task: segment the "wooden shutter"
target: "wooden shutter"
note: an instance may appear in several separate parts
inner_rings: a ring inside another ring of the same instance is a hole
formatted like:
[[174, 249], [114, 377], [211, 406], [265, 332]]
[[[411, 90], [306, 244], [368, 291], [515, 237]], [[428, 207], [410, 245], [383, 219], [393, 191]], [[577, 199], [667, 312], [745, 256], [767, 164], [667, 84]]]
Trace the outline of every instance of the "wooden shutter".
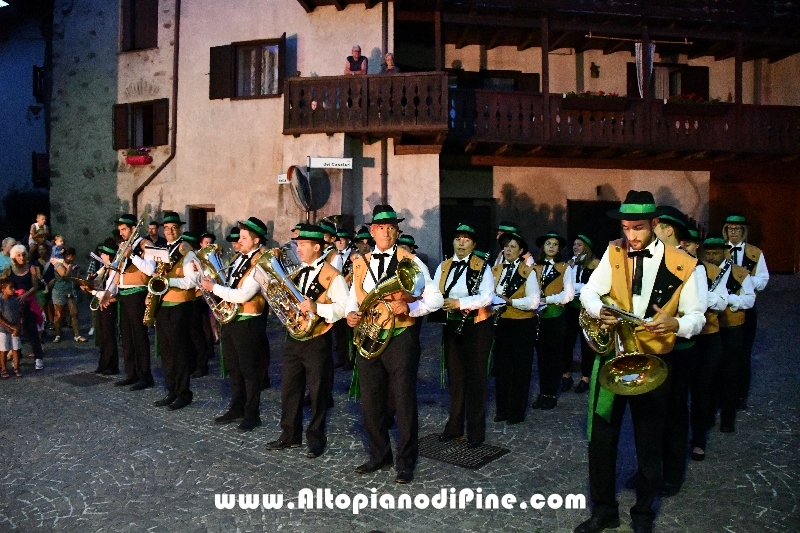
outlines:
[[284, 32], [280, 38], [279, 47], [279, 59], [278, 78], [277, 93], [281, 95], [284, 91], [284, 84], [286, 64], [286, 33]]
[[686, 66], [682, 68], [681, 77], [681, 93], [686, 94], [691, 94], [693, 93], [707, 101], [709, 98], [709, 68], [701, 66]]
[[113, 106], [113, 147], [115, 150], [129, 148], [131, 145], [129, 135], [129, 120], [130, 108], [128, 104], [118, 104]]
[[133, 33], [134, 23], [132, 8], [132, 0], [121, 0], [121, 41], [120, 45], [123, 52], [133, 49]]
[[169, 99], [161, 99], [153, 102], [153, 145], [156, 146], [167, 145], [169, 142]]
[[134, 45], [136, 49], [156, 48], [158, 45], [158, 0], [135, 0], [136, 12], [135, 16], [136, 23], [135, 28]]
[[230, 98], [234, 96], [234, 47], [230, 45], [210, 47], [209, 92], [209, 99], [219, 99]]

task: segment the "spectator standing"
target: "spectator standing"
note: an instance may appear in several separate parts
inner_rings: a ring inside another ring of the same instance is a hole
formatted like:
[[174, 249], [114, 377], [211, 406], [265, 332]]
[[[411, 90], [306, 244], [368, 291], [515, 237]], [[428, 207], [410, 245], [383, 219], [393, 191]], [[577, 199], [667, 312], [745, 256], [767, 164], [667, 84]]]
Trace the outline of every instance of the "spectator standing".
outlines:
[[53, 342], [61, 342], [61, 320], [67, 309], [69, 313], [75, 342], [86, 342], [87, 338], [80, 336], [80, 330], [77, 305], [73, 282], [70, 278], [79, 267], [73, 264], [76, 252], [74, 248], [69, 247], [64, 250], [64, 260], [52, 259], [55, 269], [55, 281], [52, 296], [55, 313], [54, 321], [55, 325], [55, 336]]
[[31, 345], [32, 352], [35, 359], [35, 370], [43, 370], [44, 366], [43, 362], [44, 354], [40, 338], [38, 333], [37, 324], [43, 321], [42, 312], [36, 300], [35, 293], [40, 283], [37, 268], [29, 264], [26, 256], [26, 249], [24, 245], [16, 244], [10, 251], [12, 266], [9, 277], [13, 284], [22, 312], [22, 330], [26, 339]]
[[400, 71], [399, 67], [396, 66], [394, 62], [394, 57], [392, 53], [388, 53], [384, 56], [385, 64], [383, 68], [382, 73], [387, 74], [399, 73]]
[[159, 230], [160, 224], [155, 221], [151, 221], [148, 226], [148, 239], [157, 247], [166, 247], [167, 243], [166, 239], [160, 235]]
[[344, 75], [367, 75], [368, 61], [366, 57], [361, 55], [361, 47], [358, 45], [354, 45], [352, 49], [352, 55], [347, 57], [344, 71]]
[[12, 247], [17, 244], [16, 240], [12, 237], [8, 237], [2, 240], [2, 250], [0, 250], [0, 273], [4, 272], [6, 269], [10, 268], [11, 264], [11, 260], [9, 254]]
[[10, 351], [13, 364], [13, 373], [18, 377], [22, 377], [19, 367], [19, 357], [20, 343], [19, 334], [21, 318], [19, 301], [15, 294], [13, 282], [8, 278], [0, 280], [0, 378], [5, 379], [9, 377], [6, 365], [6, 357]]

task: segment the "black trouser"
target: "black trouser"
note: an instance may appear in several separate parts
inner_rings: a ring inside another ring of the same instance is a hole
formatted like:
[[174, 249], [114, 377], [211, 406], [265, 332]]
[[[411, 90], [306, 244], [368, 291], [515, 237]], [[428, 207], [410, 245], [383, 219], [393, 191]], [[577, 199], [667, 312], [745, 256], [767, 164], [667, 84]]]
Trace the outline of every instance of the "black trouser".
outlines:
[[213, 356], [213, 338], [209, 338], [210, 330], [209, 326], [207, 335], [204, 321], [207, 325], [209, 308], [203, 298], [196, 298], [192, 303], [192, 312], [190, 330], [191, 343], [195, 353], [195, 365], [191, 372], [198, 370], [204, 374], [208, 373], [208, 359]]
[[[564, 317], [565, 315], [565, 330], [563, 352], [563, 366], [562, 373], [571, 373], [573, 362], [573, 354], [576, 340], [580, 337], [582, 337], [578, 320], [581, 308], [568, 304], [565, 308]], [[591, 363], [588, 370], [591, 371]]]
[[327, 441], [326, 432], [326, 405], [330, 391], [330, 382], [328, 377], [332, 367], [332, 333], [329, 329], [325, 334], [306, 341], [299, 341], [287, 335], [281, 360], [282, 368], [281, 399], [281, 441], [299, 445], [302, 441], [302, 412], [303, 400], [307, 383], [311, 400], [311, 419], [306, 430], [306, 441], [309, 448], [325, 447]]
[[752, 351], [757, 329], [757, 312], [755, 304], [753, 308], [745, 310], [745, 321], [742, 327], [742, 352], [740, 362], [738, 386], [736, 395], [738, 399], [746, 399], [749, 394], [752, 372]]
[[721, 408], [720, 417], [721, 426], [735, 423], [735, 405], [740, 391], [739, 387], [744, 345], [743, 326], [721, 327], [720, 332], [723, 348], [720, 366], [721, 374], [717, 384], [716, 394]]
[[493, 316], [478, 323], [465, 322], [460, 335], [455, 332], [460, 322], [456, 321], [447, 321], [444, 330], [444, 351], [448, 375], [448, 389], [450, 397], [450, 413], [443, 434], [448, 436], [459, 437], [464, 434], [464, 424], [466, 418], [466, 434], [469, 442], [483, 442], [485, 438], [487, 383], [487, 364], [493, 336]]
[[105, 309], [99, 310], [99, 325], [97, 335], [98, 345], [100, 353], [97, 370], [101, 372], [119, 373], [119, 359], [117, 341], [117, 302], [111, 302]]
[[156, 314], [156, 324], [158, 349], [161, 356], [166, 388], [169, 394], [191, 402], [193, 396], [190, 387], [190, 376], [195, 366], [195, 353], [191, 346], [190, 331], [191, 320], [194, 304], [192, 300], [175, 305], [162, 305]]
[[229, 412], [243, 416], [246, 422], [260, 421], [260, 412], [261, 374], [259, 367], [259, 357], [262, 346], [268, 342], [265, 329], [265, 321], [262, 314], [245, 320], [236, 320], [221, 326], [221, 342], [225, 360], [225, 364], [228, 371], [231, 385], [231, 400]]
[[690, 418], [692, 438], [691, 445], [705, 450], [707, 433], [711, 425], [711, 421], [716, 409], [712, 399], [711, 391], [712, 379], [719, 379], [720, 374], [718, 370], [722, 354], [722, 342], [719, 333], [699, 335], [695, 338], [697, 342], [695, 356], [691, 363], [690, 377], [690, 387], [691, 403]]
[[347, 324], [346, 320], [342, 319], [334, 323], [332, 328], [335, 341], [335, 345], [337, 356], [337, 366], [351, 367], [352, 363], [350, 360], [350, 342], [351, 328]]
[[696, 346], [690, 346], [681, 349], [679, 344], [672, 352], [664, 357], [670, 361], [670, 369], [669, 392], [664, 430], [663, 456], [663, 482], [679, 486], [682, 483], [686, 468], [686, 452], [689, 429], [689, 419], [688, 400], [691, 377], [691, 366], [696, 357]]
[[560, 316], [549, 318], [540, 318], [538, 338], [536, 345], [540, 395], [557, 396], [563, 371], [563, 361], [564, 341], [566, 326], [566, 316], [563, 312]]
[[148, 292], [145, 290], [131, 294], [125, 295], [120, 294], [118, 298], [120, 309], [120, 327], [121, 343], [125, 370], [127, 378], [138, 381], [146, 380], [152, 382], [150, 346], [147, 327], [143, 323], [145, 308], [145, 303]]
[[[639, 482], [637, 486], [637, 500], [630, 513], [635, 525], [651, 524], [655, 517], [652, 507], [657, 492], [662, 470], [662, 454], [663, 430], [670, 387], [670, 376], [660, 387], [644, 394], [631, 396], [615, 395], [609, 423], [598, 414], [592, 414], [592, 432], [589, 447], [589, 476], [591, 497], [593, 502], [592, 515], [606, 519], [618, 515], [618, 504], [615, 493], [617, 456], [620, 430], [626, 406], [630, 405], [638, 464]], [[663, 356], [669, 368], [669, 355]], [[595, 383], [595, 395], [600, 385]]]
[[418, 340], [412, 327], [405, 330], [390, 340], [384, 352], [379, 357], [368, 360], [360, 356], [358, 362], [362, 413], [368, 440], [370, 457], [373, 462], [391, 462], [393, 457], [388, 430], [387, 401], [387, 388], [390, 384], [395, 402], [397, 426], [400, 436], [395, 465], [398, 471], [409, 470], [413, 471], [418, 457], [418, 413], [416, 387], [419, 362]]
[[537, 317], [522, 319], [514, 319], [500, 318], [497, 322], [492, 353], [494, 361], [494, 369], [496, 381], [496, 412], [497, 416], [513, 422], [520, 422], [524, 420], [529, 396], [535, 338], [536, 338]]

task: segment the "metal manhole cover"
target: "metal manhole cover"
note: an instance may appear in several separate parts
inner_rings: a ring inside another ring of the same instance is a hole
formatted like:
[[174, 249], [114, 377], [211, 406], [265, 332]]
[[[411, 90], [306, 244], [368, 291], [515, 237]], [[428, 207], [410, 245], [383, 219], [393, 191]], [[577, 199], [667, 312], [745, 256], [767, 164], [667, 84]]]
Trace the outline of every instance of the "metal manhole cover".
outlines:
[[108, 383], [110, 379], [101, 375], [90, 373], [77, 373], [63, 376], [55, 379], [79, 387], [85, 387]]
[[432, 434], [419, 439], [419, 454], [424, 457], [469, 469], [478, 469], [496, 459], [510, 452], [510, 450], [502, 447], [486, 444], [470, 450], [465, 439], [458, 439], [443, 443], [438, 440], [439, 434]]

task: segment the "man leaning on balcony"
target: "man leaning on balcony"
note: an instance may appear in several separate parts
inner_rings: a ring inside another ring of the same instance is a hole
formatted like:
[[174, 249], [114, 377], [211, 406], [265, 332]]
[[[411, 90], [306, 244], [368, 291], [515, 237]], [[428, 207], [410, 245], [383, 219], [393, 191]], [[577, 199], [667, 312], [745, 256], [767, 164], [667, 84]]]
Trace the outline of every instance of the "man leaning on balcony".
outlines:
[[364, 56], [361, 55], [361, 48], [358, 44], [352, 46], [352, 55], [347, 57], [344, 71], [344, 75], [366, 75], [368, 67], [368, 59]]

